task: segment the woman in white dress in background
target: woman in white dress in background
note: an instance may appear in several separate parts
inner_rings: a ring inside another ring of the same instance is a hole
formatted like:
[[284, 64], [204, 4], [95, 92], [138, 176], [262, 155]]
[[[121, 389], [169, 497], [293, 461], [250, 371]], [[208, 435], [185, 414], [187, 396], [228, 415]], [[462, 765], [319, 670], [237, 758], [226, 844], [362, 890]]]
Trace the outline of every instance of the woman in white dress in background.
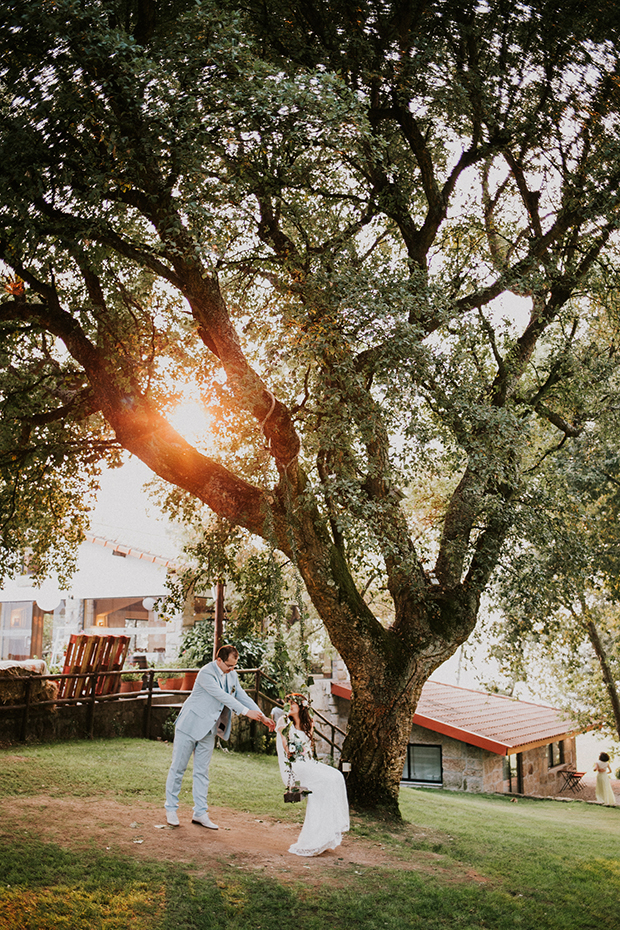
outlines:
[[308, 698], [301, 694], [288, 694], [284, 712], [276, 724], [278, 756], [283, 783], [287, 786], [291, 769], [296, 781], [310, 792], [307, 796], [307, 804], [305, 820], [297, 841], [289, 848], [289, 852], [301, 856], [316, 856], [327, 850], [336, 848], [342, 841], [342, 834], [349, 830], [349, 813], [345, 779], [340, 771], [315, 759], [313, 747], [313, 722]]
[[611, 806], [615, 806], [616, 802], [615, 797], [610, 782], [611, 768], [609, 762], [610, 757], [607, 753], [602, 752], [594, 766], [594, 770], [597, 774], [596, 781], [596, 801]]

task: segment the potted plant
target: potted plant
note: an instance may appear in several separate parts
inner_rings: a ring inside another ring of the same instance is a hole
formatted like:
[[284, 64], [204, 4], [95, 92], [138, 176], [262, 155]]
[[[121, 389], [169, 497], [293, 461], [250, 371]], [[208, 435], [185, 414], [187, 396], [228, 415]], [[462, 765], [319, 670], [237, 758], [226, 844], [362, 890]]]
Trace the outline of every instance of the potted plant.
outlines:
[[182, 690], [191, 690], [194, 685], [199, 669], [211, 661], [213, 654], [213, 625], [204, 621], [196, 623], [191, 629], [184, 631], [179, 659], [180, 668], [196, 668], [196, 671], [185, 672], [182, 684]]
[[182, 690], [183, 679], [183, 675], [179, 673], [178, 675], [168, 674], [168, 670], [180, 668], [184, 667], [180, 660], [178, 659], [168, 662], [166, 665], [166, 671], [157, 680], [160, 690]]
[[187, 691], [188, 690], [192, 690], [195, 683], [197, 677], [198, 671], [186, 671], [183, 676], [181, 690]]
[[136, 665], [131, 665], [124, 668], [121, 676], [120, 693], [136, 692], [142, 690], [143, 682], [144, 670]]

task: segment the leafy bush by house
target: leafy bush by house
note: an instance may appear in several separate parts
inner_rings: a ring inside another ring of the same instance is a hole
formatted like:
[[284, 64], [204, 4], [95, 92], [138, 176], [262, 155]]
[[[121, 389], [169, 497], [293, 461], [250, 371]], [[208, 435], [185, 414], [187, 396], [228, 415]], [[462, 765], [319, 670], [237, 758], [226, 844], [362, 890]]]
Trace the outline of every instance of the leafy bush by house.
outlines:
[[[183, 633], [180, 655], [181, 667], [202, 667], [212, 660], [213, 652], [213, 624], [208, 621], [199, 621], [190, 629]], [[238, 667], [242, 669], [259, 668], [272, 678], [279, 680], [272, 663], [265, 657], [268, 651], [267, 643], [255, 636], [247, 636], [243, 638], [236, 638], [232, 640], [239, 653]], [[271, 697], [279, 697], [279, 688], [271, 682], [264, 680], [261, 686], [263, 692]]]

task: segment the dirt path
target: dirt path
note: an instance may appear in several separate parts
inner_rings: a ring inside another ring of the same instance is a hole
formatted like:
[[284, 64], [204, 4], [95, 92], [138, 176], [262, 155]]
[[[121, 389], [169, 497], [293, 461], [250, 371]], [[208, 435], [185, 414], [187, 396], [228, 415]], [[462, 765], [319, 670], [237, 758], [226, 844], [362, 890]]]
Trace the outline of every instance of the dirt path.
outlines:
[[302, 880], [310, 884], [327, 880], [339, 884], [346, 881], [348, 875], [384, 868], [421, 871], [442, 876], [446, 881], [484, 882], [485, 878], [462, 868], [434, 852], [405, 848], [395, 851], [378, 843], [347, 834], [338, 849], [314, 858], [303, 858], [287, 853], [299, 832], [300, 826], [267, 819], [257, 819], [249, 814], [225, 808], [211, 808], [210, 813], [220, 830], [214, 831], [191, 824], [191, 809], [180, 809], [181, 827], [174, 828], [166, 825], [163, 808], [139, 803], [130, 806], [107, 799], [61, 799], [43, 796], [4, 799], [0, 811], [0, 836], [35, 836], [40, 840], [75, 850], [94, 847], [135, 857], [184, 864], [192, 863], [199, 873], [235, 868], [255, 870], [280, 880]]
[[[350, 875], [372, 873], [382, 869], [419, 871], [452, 882], [487, 883], [485, 877], [427, 849], [415, 849], [405, 842], [386, 845], [347, 833], [340, 848], [313, 858], [303, 858], [287, 853], [301, 826], [225, 808], [212, 807], [210, 813], [220, 830], [211, 831], [191, 823], [191, 808], [180, 809], [181, 827], [173, 828], [166, 825], [163, 807], [141, 803], [129, 805], [106, 798], [58, 798], [41, 795], [33, 797], [5, 797], [0, 806], [0, 837], [29, 836], [77, 851], [89, 847], [157, 861], [192, 865], [199, 875], [238, 868], [286, 881], [303, 881], [307, 884], [318, 884], [326, 880], [339, 885], [346, 883]], [[585, 777], [583, 791], [576, 796], [581, 800], [593, 800], [595, 779]], [[414, 826], [405, 827], [402, 838], [417, 839]], [[431, 844], [434, 840], [427, 829], [421, 838]], [[613, 787], [620, 802], [620, 782], [614, 780]]]

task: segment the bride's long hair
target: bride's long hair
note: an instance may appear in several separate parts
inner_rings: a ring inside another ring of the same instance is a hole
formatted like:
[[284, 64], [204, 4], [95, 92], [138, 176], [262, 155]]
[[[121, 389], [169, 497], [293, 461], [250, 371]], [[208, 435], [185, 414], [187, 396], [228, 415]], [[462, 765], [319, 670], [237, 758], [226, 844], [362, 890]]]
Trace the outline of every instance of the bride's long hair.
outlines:
[[285, 700], [289, 703], [297, 703], [299, 710], [299, 720], [301, 729], [311, 740], [313, 737], [313, 724], [310, 709], [309, 699], [304, 695], [300, 693], [293, 693], [286, 695]]

